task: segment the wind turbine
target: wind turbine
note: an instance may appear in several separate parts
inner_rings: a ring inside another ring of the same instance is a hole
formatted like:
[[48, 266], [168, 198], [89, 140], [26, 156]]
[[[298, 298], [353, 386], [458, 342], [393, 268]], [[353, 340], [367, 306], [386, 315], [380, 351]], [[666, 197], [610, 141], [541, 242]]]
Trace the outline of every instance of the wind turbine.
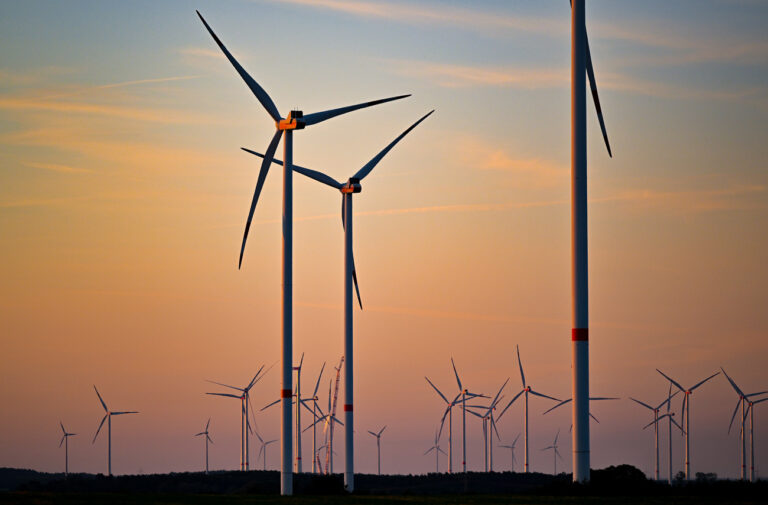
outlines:
[[68, 433], [65, 429], [63, 424], [60, 420], [60, 424], [63, 435], [60, 442], [59, 449], [64, 443], [65, 447], [65, 476], [68, 476], [68, 437], [78, 435], [75, 433]]
[[103, 417], [92, 442], [95, 443], [97, 437], [106, 420], [107, 421], [108, 427], [108, 475], [112, 477], [111, 460], [111, 422], [112, 416], [127, 414], [136, 414], [140, 412], [136, 411], [110, 411], [99, 393], [95, 385], [94, 384], [94, 389], [105, 412], [105, 416]]
[[572, 396], [575, 400], [572, 408], [573, 482], [587, 482], [590, 477], [589, 396], [589, 346], [588, 288], [587, 149], [586, 87], [585, 73], [588, 78], [597, 115], [609, 156], [612, 156], [599, 99], [585, 23], [585, 0], [572, 0], [571, 30], [572, 34], [571, 57], [571, 76], [572, 80], [571, 107], [572, 118], [571, 145], [571, 166], [572, 298]]
[[750, 439], [751, 449], [750, 453], [751, 457], [750, 474], [750, 481], [755, 482], [755, 473], [754, 471], [755, 467], [754, 458], [755, 460], [754, 447], [754, 406], [760, 403], [765, 402], [768, 398], [763, 398], [757, 401], [747, 400], [748, 405], [746, 414], [750, 416]]
[[270, 440], [265, 442], [261, 436], [260, 436], [258, 432], [254, 432], [259, 440], [260, 444], [259, 454], [258, 452], [257, 458], [263, 454], [263, 470], [266, 471], [266, 449], [268, 445], [272, 443], [277, 442], [277, 439]]
[[[345, 447], [345, 488], [351, 492], [354, 488], [354, 448], [353, 373], [353, 283], [361, 310], [362, 306], [354, 261], [352, 244], [353, 240], [353, 195], [362, 191], [361, 182], [397, 143], [426, 118], [434, 112], [434, 109], [418, 120], [357, 171], [346, 183], [342, 183], [322, 172], [294, 165], [293, 170], [307, 177], [340, 191], [342, 196], [342, 223], [344, 230], [345, 257], [344, 262], [345, 269], [344, 284], [344, 356], [346, 363], [344, 378]], [[243, 147], [243, 150], [262, 158], [266, 162], [269, 157], [269, 152], [265, 155]], [[279, 165], [284, 165], [280, 160], [270, 160]]]
[[313, 430], [313, 448], [312, 469], [312, 473], [316, 474], [318, 470], [317, 465], [317, 459], [316, 455], [317, 453], [316, 428], [317, 422], [322, 418], [317, 413], [318, 409], [321, 415], [324, 415], [318, 404], [319, 399], [317, 395], [324, 368], [326, 363], [324, 362], [321, 368], [321, 370], [318, 376], [311, 400], [313, 404], [312, 410], [313, 418], [313, 422], [311, 426]]
[[430, 453], [430, 452], [435, 451], [436, 465], [436, 469], [435, 473], [439, 473], [439, 454], [441, 453], [447, 456], [447, 454], [440, 448], [439, 443], [439, 433], [437, 429], [435, 433], [434, 444], [423, 454], [426, 455]]
[[[492, 415], [498, 403], [501, 400], [500, 395], [509, 380], [509, 377], [502, 385], [496, 395], [487, 408], [483, 407], [484, 412], [480, 414], [471, 410], [469, 412], [482, 420], [483, 424], [485, 471], [493, 471], [492, 440], [492, 430], [496, 429]], [[498, 430], [496, 432], [499, 439]]]
[[268, 146], [259, 174], [246, 225], [239, 260], [239, 269], [242, 264], [243, 252], [257, 202], [276, 150], [283, 134], [285, 132], [284, 151], [285, 167], [283, 173], [283, 220], [282, 317], [282, 385], [281, 394], [282, 402], [281, 453], [282, 457], [281, 472], [281, 495], [292, 495], [292, 471], [291, 467], [292, 451], [291, 432], [292, 428], [291, 411], [292, 381], [292, 293], [293, 179], [293, 132], [349, 112], [398, 99], [404, 98], [411, 95], [402, 95], [305, 115], [300, 111], [292, 110], [285, 119], [280, 114], [274, 102], [263, 88], [252, 78], [227, 49], [213, 31], [200, 13], [196, 11], [201, 20], [216, 43], [275, 123], [276, 131]]
[[749, 398], [762, 395], [768, 393], [768, 391], [746, 394], [739, 388], [733, 379], [725, 371], [721, 366], [721, 370], [739, 397], [737, 402], [729, 425], [728, 432], [729, 434], [740, 405], [742, 411], [741, 434], [741, 480], [747, 480], [746, 469], [746, 434], [745, 430], [746, 426], [746, 404]]
[[210, 423], [210, 417], [205, 426], [205, 430], [195, 435], [195, 437], [205, 435], [205, 473], [208, 474], [209, 472], [209, 457], [208, 459], [209, 452], [208, 443], [214, 443], [210, 437], [208, 431]]
[[552, 449], [553, 450], [553, 454], [554, 470], [553, 475], [557, 475], [556, 466], [558, 457], [562, 460], [562, 458], [559, 452], [557, 443], [559, 436], [559, 428], [556, 435], [556, 436], [552, 445], [546, 447], [540, 450], [544, 451]]
[[239, 399], [241, 402], [241, 461], [240, 466], [243, 471], [249, 470], [249, 440], [248, 433], [251, 429], [249, 418], [249, 413], [250, 399], [249, 394], [251, 389], [268, 371], [261, 375], [264, 366], [263, 364], [249, 383], [243, 388], [233, 386], [209, 380], [208, 382], [239, 391], [239, 395], [224, 393], [205, 393], [208, 395], [219, 396]]
[[499, 445], [499, 447], [510, 449], [511, 453], [511, 471], [513, 471], [514, 473], [515, 456], [514, 452], [516, 447], [516, 444], [520, 436], [520, 434], [518, 434], [512, 443], [513, 444]]
[[386, 425], [382, 428], [376, 433], [372, 431], [368, 430], [368, 431], [372, 436], [376, 437], [377, 443], [377, 461], [378, 475], [381, 475], [381, 471], [380, 448], [380, 441], [382, 433], [386, 429]]
[[658, 369], [656, 370], [668, 380], [684, 394], [682, 406], [682, 419], [681, 424], [684, 425], [685, 439], [685, 472], [686, 480], [690, 480], [690, 401], [689, 397], [695, 389], [719, 374], [721, 372], [718, 372], [706, 378], [687, 390], [678, 383]]
[[658, 422], [660, 409], [666, 404], [669, 408], [670, 399], [675, 395], [670, 395], [669, 397], [655, 407], [653, 407], [637, 399], [630, 397], [631, 400], [644, 407], [652, 411], [654, 416], [654, 421], [652, 424], [654, 425], [655, 445], [655, 467], [654, 474], [657, 481], [660, 479], [659, 472], [659, 427]]
[[467, 388], [463, 387], [462, 383], [457, 372], [453, 358], [450, 358], [459, 389], [459, 393], [461, 397], [462, 411], [462, 467], [464, 474], [467, 471], [466, 466], [466, 416], [467, 409], [466, 402], [466, 398], [475, 398], [480, 397], [487, 398], [486, 396], [469, 392]]
[[450, 402], [443, 393], [425, 376], [425, 378], [431, 386], [446, 403], [446, 408], [442, 417], [440, 427], [438, 431], [438, 438], [442, 431], [446, 416], [448, 417], [449, 424], [448, 433], [449, 452], [448, 457], [449, 462], [448, 469], [448, 473], [453, 473], [453, 468], [452, 463], [453, 459], [452, 442], [452, 408], [455, 406], [458, 399], [461, 395], [460, 393]]
[[302, 473], [302, 458], [301, 437], [302, 433], [301, 420], [301, 407], [302, 403], [301, 396], [301, 373], [304, 357], [304, 353], [302, 352], [299, 365], [292, 368], [297, 372], [296, 393], [295, 392], [296, 400], [296, 460], [295, 469], [296, 473]]
[[498, 422], [510, 406], [522, 395], [524, 395], [524, 472], [528, 474], [529, 468], [529, 449], [528, 398], [529, 393], [533, 395], [560, 402], [560, 400], [556, 398], [534, 391], [526, 381], [524, 374], [519, 351], [519, 346], [516, 345], [518, 362], [521, 375], [522, 390], [514, 396], [498, 416], [496, 420]]

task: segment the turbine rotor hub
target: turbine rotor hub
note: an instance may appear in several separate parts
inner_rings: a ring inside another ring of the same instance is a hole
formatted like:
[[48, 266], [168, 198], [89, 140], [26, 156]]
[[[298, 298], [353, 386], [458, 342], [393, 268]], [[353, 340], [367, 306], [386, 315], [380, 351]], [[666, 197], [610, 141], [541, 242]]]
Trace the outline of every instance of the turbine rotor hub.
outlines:
[[289, 113], [288, 117], [275, 123], [278, 130], [287, 130], [304, 129], [306, 125], [304, 121], [301, 119], [303, 116], [303, 111], [294, 110]]
[[345, 194], [348, 193], [360, 193], [362, 189], [359, 178], [350, 178], [347, 183], [341, 188], [341, 192]]

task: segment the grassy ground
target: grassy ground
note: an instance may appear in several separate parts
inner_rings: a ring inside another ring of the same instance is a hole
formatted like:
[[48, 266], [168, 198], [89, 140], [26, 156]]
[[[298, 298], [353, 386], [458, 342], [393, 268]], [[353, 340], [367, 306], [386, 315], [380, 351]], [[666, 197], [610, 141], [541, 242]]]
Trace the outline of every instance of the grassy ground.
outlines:
[[[505, 495], [458, 495], [424, 496], [301, 496], [286, 498], [275, 496], [235, 495], [177, 494], [122, 494], [15, 492], [0, 493], [0, 503], [11, 505], [108, 505], [263, 505], [384, 505], [388, 504], [399, 505], [547, 505], [555, 504], [570, 505], [666, 505], [722, 504], [726, 502], [720, 497], [682, 496], [656, 497], [560, 497]], [[736, 501], [742, 504], [761, 504], [768, 503], [768, 497]]]

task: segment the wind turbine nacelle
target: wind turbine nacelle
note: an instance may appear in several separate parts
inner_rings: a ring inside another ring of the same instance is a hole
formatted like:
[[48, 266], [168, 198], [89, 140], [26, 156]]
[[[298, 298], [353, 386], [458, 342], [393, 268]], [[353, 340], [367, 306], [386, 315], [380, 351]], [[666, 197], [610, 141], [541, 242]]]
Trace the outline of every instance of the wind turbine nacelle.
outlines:
[[362, 189], [359, 179], [355, 178], [350, 178], [347, 184], [342, 187], [341, 190], [342, 193], [360, 193]]
[[286, 119], [281, 119], [277, 124], [277, 128], [280, 130], [287, 130], [304, 129], [306, 125], [302, 119], [303, 115], [303, 111], [291, 111]]

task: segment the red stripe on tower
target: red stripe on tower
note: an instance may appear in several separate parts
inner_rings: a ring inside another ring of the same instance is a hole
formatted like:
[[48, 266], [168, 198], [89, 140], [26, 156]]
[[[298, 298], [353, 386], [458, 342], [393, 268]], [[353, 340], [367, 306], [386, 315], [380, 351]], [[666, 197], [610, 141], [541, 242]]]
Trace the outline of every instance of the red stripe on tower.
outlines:
[[343, 407], [344, 412], [352, 412], [353, 410], [353, 405], [351, 404], [345, 404]]
[[572, 328], [572, 341], [588, 341], [589, 329], [587, 328]]
[[281, 389], [281, 398], [290, 398], [292, 397], [292, 393], [291, 389]]

